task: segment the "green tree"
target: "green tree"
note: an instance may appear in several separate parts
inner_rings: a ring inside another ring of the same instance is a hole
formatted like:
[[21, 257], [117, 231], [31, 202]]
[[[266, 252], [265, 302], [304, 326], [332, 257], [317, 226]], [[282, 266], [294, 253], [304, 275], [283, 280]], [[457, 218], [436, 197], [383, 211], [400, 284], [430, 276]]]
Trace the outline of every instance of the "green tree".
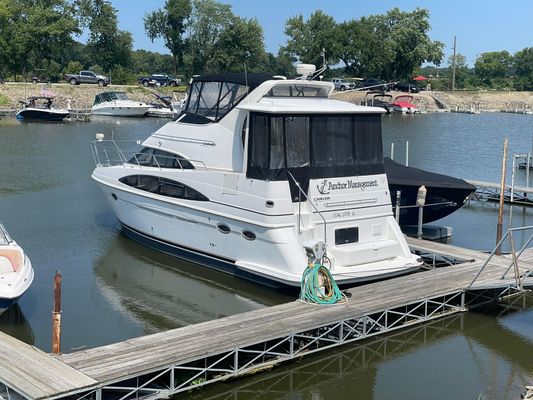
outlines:
[[280, 75], [288, 77], [296, 76], [296, 71], [293, 64], [291, 57], [284, 53], [280, 51], [277, 56], [271, 53], [267, 53], [267, 60], [262, 71], [266, 73], [270, 73], [274, 75]]
[[190, 0], [166, 0], [164, 7], [144, 16], [144, 25], [147, 36], [153, 41], [157, 38], [162, 38], [167, 48], [171, 53], [173, 57], [174, 67], [174, 73], [177, 73], [179, 67], [183, 67], [183, 58], [185, 47], [185, 41], [184, 34], [187, 27], [187, 22], [192, 10], [192, 6]]
[[515, 53], [514, 58], [514, 67], [516, 76], [515, 81], [515, 88], [519, 90], [533, 90], [533, 47], [529, 47]]
[[140, 74], [163, 73], [171, 74], [174, 72], [173, 67], [173, 59], [171, 55], [165, 55], [154, 52], [143, 50], [137, 50], [132, 53], [132, 62], [131, 69], [136, 73]]
[[220, 3], [213, 0], [194, 0], [189, 29], [189, 36], [187, 40], [187, 50], [185, 58], [186, 70], [189, 75], [200, 74], [208, 71], [208, 64], [216, 48], [216, 44], [221, 34], [231, 23], [235, 17], [229, 4]]
[[109, 71], [117, 65], [124, 66], [130, 64], [133, 41], [131, 33], [124, 31], [118, 29], [117, 11], [108, 0], [79, 0], [78, 3], [82, 22], [89, 30], [89, 38], [86, 45], [88, 53], [92, 62], [101, 66], [105, 71]]
[[267, 59], [264, 47], [263, 33], [262, 28], [257, 19], [246, 19], [238, 17], [234, 17], [231, 23], [222, 31], [214, 49], [208, 62], [207, 69], [212, 72], [243, 71], [245, 63], [248, 71], [258, 71], [264, 67]]
[[285, 33], [289, 38], [286, 45], [282, 48], [282, 52], [292, 57], [294, 61], [313, 64], [318, 67], [322, 67], [322, 51], [325, 50], [326, 62], [327, 65], [336, 64], [340, 58], [336, 56], [337, 38], [336, 22], [332, 17], [326, 14], [321, 10], [317, 10], [305, 22], [302, 15], [295, 16], [288, 19], [285, 25]]
[[373, 43], [378, 46], [373, 50], [381, 59], [381, 77], [388, 80], [395, 79], [410, 79], [415, 68], [420, 67], [423, 63], [428, 62], [438, 65], [442, 62], [444, 43], [430, 40], [428, 33], [430, 29], [428, 10], [418, 8], [411, 12], [404, 12], [395, 7], [384, 15], [373, 16], [367, 19], [367, 28], [376, 35]]
[[34, 68], [40, 68], [45, 64], [44, 60], [53, 60], [63, 52], [65, 43], [72, 43], [71, 35], [81, 33], [78, 22], [75, 16], [73, 3], [66, 0], [13, 0], [9, 1], [1, 0], [0, 5], [0, 62], [13, 72], [30, 71]]
[[489, 52], [483, 53], [475, 60], [475, 73], [482, 82], [487, 85], [492, 86], [495, 80], [503, 78], [510, 75], [512, 63], [512, 57], [508, 51], [501, 51], [497, 52]]
[[383, 67], [383, 54], [375, 50], [381, 47], [380, 38], [372, 31], [373, 21], [363, 17], [361, 20], [352, 20], [341, 23], [337, 25], [336, 30], [337, 46], [333, 49], [342, 63], [344, 64], [344, 69], [347, 74], [352, 76], [375, 75], [379, 75]]

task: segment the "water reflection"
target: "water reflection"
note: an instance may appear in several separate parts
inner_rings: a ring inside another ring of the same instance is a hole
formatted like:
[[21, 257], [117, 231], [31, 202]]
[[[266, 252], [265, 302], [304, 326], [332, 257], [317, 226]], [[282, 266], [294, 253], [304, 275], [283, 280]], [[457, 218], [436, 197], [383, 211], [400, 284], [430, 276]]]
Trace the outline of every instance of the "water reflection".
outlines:
[[183, 326], [252, 310], [294, 299], [295, 298], [271, 291], [263, 287], [245, 282], [225, 274], [210, 270], [143, 247], [119, 234], [109, 242], [104, 255], [97, 260], [94, 268], [97, 278], [96, 283], [103, 296], [119, 311], [143, 323], [147, 333]]
[[1, 331], [26, 343], [32, 345], [35, 343], [34, 331], [17, 303], [3, 313], [0, 317], [0, 331]]
[[[509, 321], [530, 317], [533, 310], [533, 296], [524, 296], [512, 299], [510, 303], [499, 305], [497, 309], [486, 309], [479, 313], [460, 314], [379, 338], [369, 340], [360, 345], [348, 345], [344, 348], [332, 350], [328, 354], [313, 356], [276, 368], [266, 373], [229, 383], [215, 385], [179, 398], [220, 400], [225, 399], [241, 400], [258, 399], [392, 399], [516, 399], [533, 378], [533, 341], [524, 338], [521, 329], [531, 330], [530, 326], [515, 330], [508, 329]], [[517, 309], [521, 311], [508, 313]]]

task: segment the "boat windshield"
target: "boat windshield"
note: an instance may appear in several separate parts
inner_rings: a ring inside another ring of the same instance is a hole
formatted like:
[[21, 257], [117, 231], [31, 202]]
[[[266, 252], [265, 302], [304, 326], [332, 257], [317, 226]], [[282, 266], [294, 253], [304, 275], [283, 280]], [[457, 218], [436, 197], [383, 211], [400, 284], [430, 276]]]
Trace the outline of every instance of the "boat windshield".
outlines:
[[242, 100], [248, 93], [248, 87], [237, 83], [214, 81], [196, 81], [191, 84], [190, 92], [185, 112], [189, 116], [198, 117], [205, 122], [218, 122]]
[[311, 179], [346, 176], [368, 175], [384, 173], [380, 114], [365, 114], [275, 115], [259, 113], [251, 113], [249, 133], [247, 177], [264, 180], [287, 180], [287, 170], [298, 171]]
[[113, 101], [120, 100], [129, 100], [125, 92], [104, 92], [95, 96], [94, 104], [93, 105], [99, 104], [103, 102]]
[[3, 224], [0, 223], [0, 245], [4, 245], [8, 244], [13, 241], [12, 240], [7, 231], [4, 227]]

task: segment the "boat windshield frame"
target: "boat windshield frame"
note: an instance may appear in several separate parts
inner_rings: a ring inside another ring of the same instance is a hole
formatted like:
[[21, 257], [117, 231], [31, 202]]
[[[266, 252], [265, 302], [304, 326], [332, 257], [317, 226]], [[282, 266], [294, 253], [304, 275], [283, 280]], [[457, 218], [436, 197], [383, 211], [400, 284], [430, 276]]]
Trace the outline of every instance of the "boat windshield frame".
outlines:
[[13, 242], [13, 239], [12, 239], [2, 223], [0, 223], [0, 245], [7, 245]]
[[101, 104], [101, 103], [120, 100], [130, 100], [125, 92], [103, 92], [96, 95], [94, 101], [93, 105]]
[[180, 122], [197, 123], [207, 123], [218, 122], [241, 102], [249, 94], [249, 87], [240, 83], [223, 81], [193, 81], [190, 86], [186, 105], [184, 111], [186, 117]]

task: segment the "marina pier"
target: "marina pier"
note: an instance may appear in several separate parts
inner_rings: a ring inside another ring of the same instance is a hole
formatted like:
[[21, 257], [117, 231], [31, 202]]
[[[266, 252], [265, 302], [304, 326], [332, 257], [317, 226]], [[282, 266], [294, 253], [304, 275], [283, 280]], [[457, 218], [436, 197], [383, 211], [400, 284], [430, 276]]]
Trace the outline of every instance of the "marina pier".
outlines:
[[[0, 393], [4, 398], [49, 399], [163, 398], [212, 383], [264, 370], [278, 364], [308, 355], [455, 314], [521, 292], [525, 288], [533, 286], [533, 254], [523, 248], [505, 256], [497, 256], [453, 246], [408, 238], [410, 247], [428, 260], [439, 258], [448, 260], [449, 267], [434, 268], [431, 262], [427, 263], [427, 271], [349, 289], [347, 302], [329, 306], [322, 306], [296, 301], [128, 340], [113, 344], [56, 356], [52, 356], [0, 333], [0, 368], [2, 379]], [[512, 230], [505, 235], [512, 237]]]

